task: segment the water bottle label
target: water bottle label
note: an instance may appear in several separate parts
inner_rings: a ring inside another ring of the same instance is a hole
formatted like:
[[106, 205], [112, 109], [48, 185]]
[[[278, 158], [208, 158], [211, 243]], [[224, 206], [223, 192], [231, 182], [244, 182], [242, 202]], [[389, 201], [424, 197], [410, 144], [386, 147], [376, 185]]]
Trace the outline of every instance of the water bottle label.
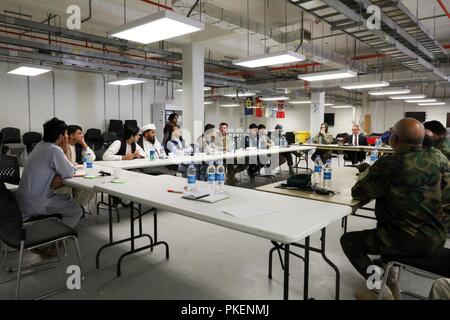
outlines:
[[196, 176], [192, 175], [193, 176], [188, 176], [188, 184], [195, 184], [196, 180]]
[[93, 167], [93, 162], [88, 161], [87, 163], [86, 161], [86, 168], [88, 169], [92, 169]]
[[331, 180], [332, 176], [332, 172], [324, 172], [324, 179], [327, 180]]
[[216, 181], [223, 182], [224, 180], [224, 174], [219, 174], [221, 173], [215, 175]]
[[207, 177], [209, 182], [214, 182], [215, 180], [215, 174], [208, 174]]
[[151, 150], [150, 153], [150, 160], [155, 160], [156, 156], [156, 154], [155, 150]]
[[321, 166], [315, 166], [314, 168], [314, 172], [319, 173], [321, 172], [322, 168]]

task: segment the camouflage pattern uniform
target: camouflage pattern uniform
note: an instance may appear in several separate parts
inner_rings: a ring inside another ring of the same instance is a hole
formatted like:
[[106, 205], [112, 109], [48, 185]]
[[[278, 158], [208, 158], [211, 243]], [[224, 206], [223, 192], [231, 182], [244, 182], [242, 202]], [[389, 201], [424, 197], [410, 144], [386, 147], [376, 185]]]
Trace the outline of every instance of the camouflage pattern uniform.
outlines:
[[365, 279], [370, 275], [366, 273], [367, 267], [373, 264], [368, 255], [382, 255], [418, 257], [432, 255], [444, 246], [447, 235], [443, 222], [445, 217], [442, 208], [441, 185], [441, 171], [437, 163], [424, 151], [420, 147], [414, 148], [408, 147], [397, 151], [393, 154], [379, 159], [369, 169], [361, 173], [359, 180], [352, 189], [352, 197], [358, 200], [365, 200], [376, 199], [375, 212], [378, 226], [374, 229], [355, 232], [349, 232], [341, 237], [342, 248], [352, 264]]
[[[324, 163], [328, 160], [332, 158], [332, 152], [327, 150], [323, 150], [317, 149], [316, 150], [312, 155], [311, 157], [312, 161], [315, 161], [316, 156], [320, 156], [322, 162]], [[319, 133], [312, 140], [313, 143], [320, 144], [332, 144], [333, 142], [333, 136], [327, 133], [328, 134], [323, 135]]]
[[434, 147], [439, 150], [446, 156], [449, 161], [450, 159], [450, 140], [445, 138], [443, 138], [434, 142]]

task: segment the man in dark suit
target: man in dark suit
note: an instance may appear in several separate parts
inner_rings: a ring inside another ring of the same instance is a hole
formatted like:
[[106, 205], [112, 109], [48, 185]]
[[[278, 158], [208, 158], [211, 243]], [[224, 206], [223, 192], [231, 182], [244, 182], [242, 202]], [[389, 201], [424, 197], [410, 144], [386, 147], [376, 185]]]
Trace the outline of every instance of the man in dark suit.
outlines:
[[[361, 146], [367, 146], [368, 144], [366, 137], [362, 134], [360, 134], [360, 128], [358, 124], [354, 124], [352, 127], [352, 134], [347, 137], [346, 145]], [[352, 161], [352, 164], [357, 164], [355, 163], [361, 162], [365, 160], [366, 154], [364, 151], [357, 152], [353, 151], [345, 151], [344, 154], [344, 160]]]

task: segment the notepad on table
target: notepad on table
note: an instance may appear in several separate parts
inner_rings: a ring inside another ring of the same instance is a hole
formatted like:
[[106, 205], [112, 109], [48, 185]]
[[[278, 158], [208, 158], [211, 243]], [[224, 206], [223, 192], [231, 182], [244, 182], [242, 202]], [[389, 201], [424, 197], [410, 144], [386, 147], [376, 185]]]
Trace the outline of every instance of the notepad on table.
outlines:
[[245, 219], [267, 214], [276, 213], [278, 210], [257, 204], [249, 203], [240, 203], [242, 204], [237, 204], [217, 209], [218, 211], [237, 217]]

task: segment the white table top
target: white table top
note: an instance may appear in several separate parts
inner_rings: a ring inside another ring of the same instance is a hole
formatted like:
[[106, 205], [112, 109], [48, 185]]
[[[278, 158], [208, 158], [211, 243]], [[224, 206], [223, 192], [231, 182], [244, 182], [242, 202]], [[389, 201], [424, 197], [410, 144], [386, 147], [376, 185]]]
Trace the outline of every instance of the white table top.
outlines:
[[315, 147], [292, 145], [287, 147], [274, 147], [269, 149], [257, 150], [239, 150], [234, 153], [228, 152], [211, 155], [202, 154], [200, 153], [193, 156], [181, 156], [164, 159], [158, 159], [151, 161], [147, 159], [138, 159], [126, 161], [98, 161], [94, 162], [94, 165], [99, 165], [112, 168], [131, 169], [136, 169], [176, 165], [185, 163], [188, 164], [192, 162], [198, 163], [231, 159], [239, 159], [247, 157], [257, 156], [287, 152], [304, 151], [309, 151]]
[[302, 146], [315, 148], [325, 150], [332, 150], [353, 151], [371, 151], [375, 149], [376, 149], [380, 152], [388, 153], [392, 153], [395, 151], [390, 147], [386, 147], [364, 146], [345, 145], [331, 144], [303, 144]]
[[[228, 186], [224, 186], [224, 190], [232, 196], [230, 198], [213, 204], [183, 199], [181, 194], [167, 192], [168, 188], [181, 191], [186, 184], [186, 179], [166, 175], [153, 176], [130, 172], [126, 172], [127, 181], [123, 184], [103, 183], [96, 184], [94, 188], [97, 192], [102, 192], [131, 201], [169, 211], [199, 220], [283, 243], [291, 243], [299, 241], [351, 213], [351, 209], [344, 205], [328, 204], [325, 208], [323, 203], [310, 200], [260, 192], [253, 190]], [[238, 204], [254, 204], [277, 210], [277, 212], [246, 219], [238, 218], [216, 210], [220, 208]], [[208, 183], [198, 181], [199, 186], [206, 187]]]

